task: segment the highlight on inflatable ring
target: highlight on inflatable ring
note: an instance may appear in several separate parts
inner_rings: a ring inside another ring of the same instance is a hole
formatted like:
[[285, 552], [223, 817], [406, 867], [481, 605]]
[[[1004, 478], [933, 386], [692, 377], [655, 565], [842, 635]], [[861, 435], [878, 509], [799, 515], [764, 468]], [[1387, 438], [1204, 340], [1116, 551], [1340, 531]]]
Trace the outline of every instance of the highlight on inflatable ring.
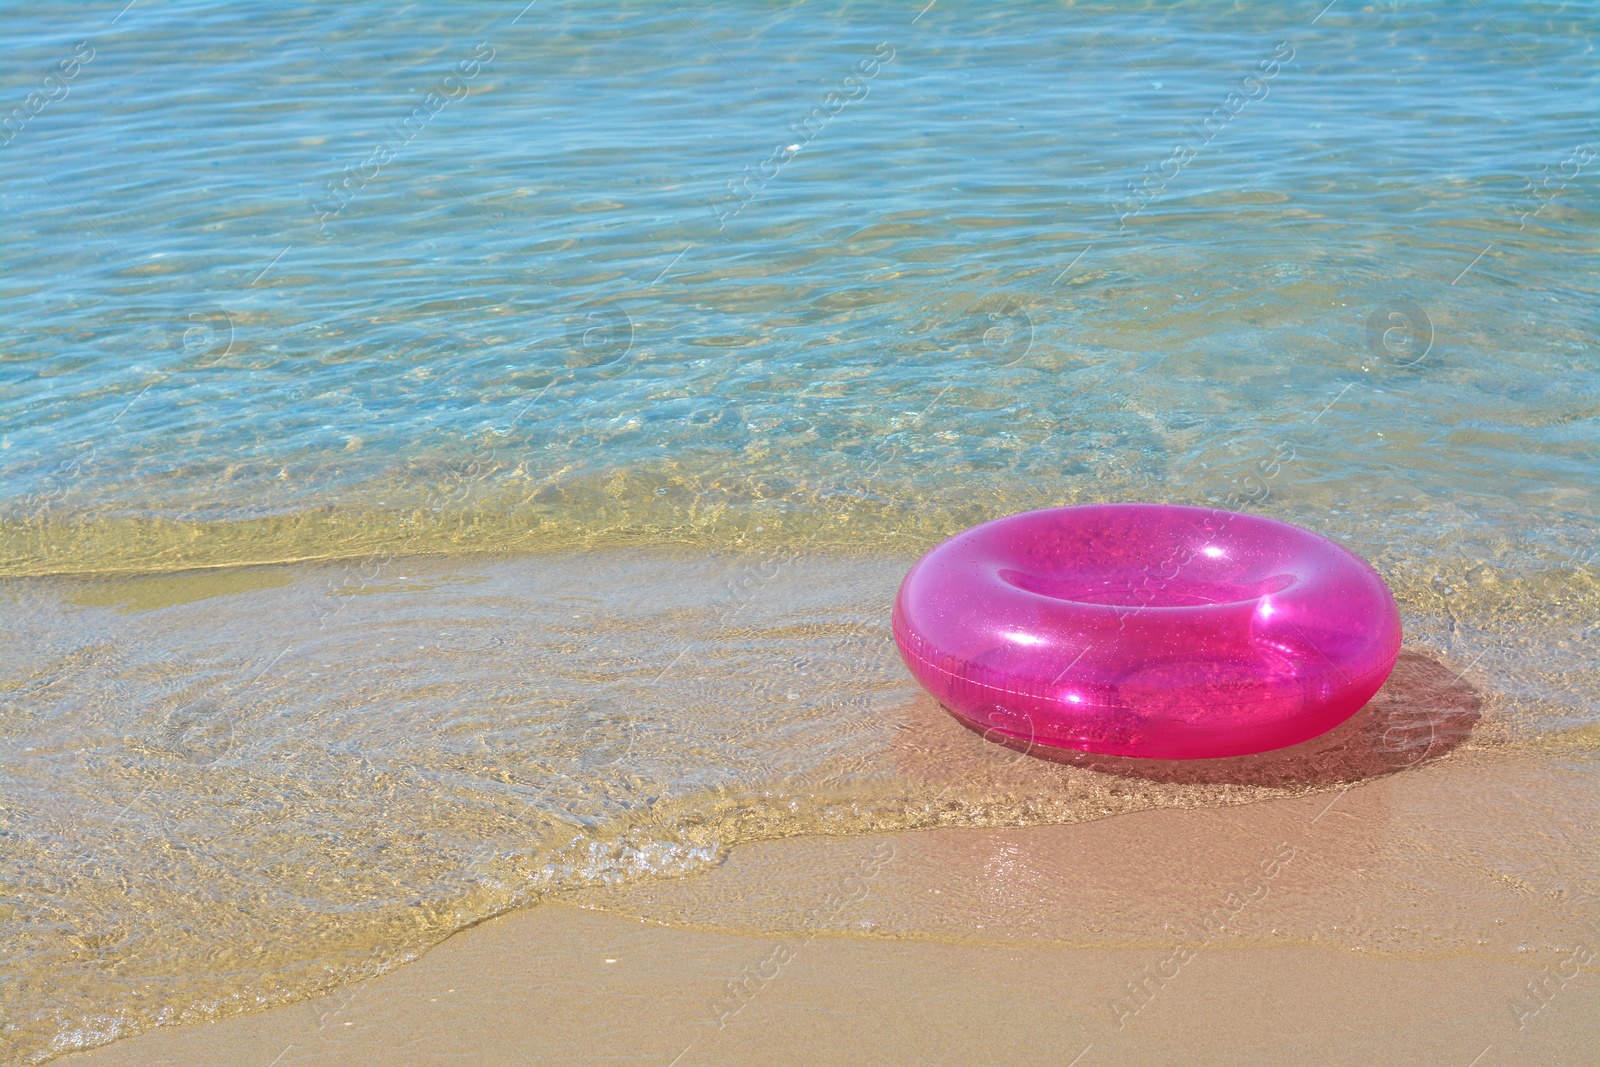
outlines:
[[1401, 642], [1400, 619], [1390, 590], [1369, 564], [1348, 549], [1305, 529], [1259, 516], [1178, 505], [1122, 503], [1045, 509], [990, 521], [945, 540], [915, 564], [901, 584], [893, 612], [893, 636], [911, 673], [958, 721], [1006, 743], [1146, 758], [1191, 759], [1242, 755], [1288, 746], [1320, 735], [1353, 715], [1377, 692], [1395, 665]]

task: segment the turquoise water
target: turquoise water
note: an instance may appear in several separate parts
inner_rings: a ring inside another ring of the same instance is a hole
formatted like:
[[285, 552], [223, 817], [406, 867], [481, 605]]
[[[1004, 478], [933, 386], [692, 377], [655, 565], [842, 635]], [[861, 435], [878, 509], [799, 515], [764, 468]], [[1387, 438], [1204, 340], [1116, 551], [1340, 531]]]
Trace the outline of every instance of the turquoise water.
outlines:
[[[1518, 737], [1592, 728], [1600, 401], [1595, 6], [1482, 4], [717, 6], [173, 4], [7, 6], [0, 465], [4, 775], [16, 981], [7, 990], [10, 1054], [23, 1062], [166, 1020], [276, 1001], [396, 962], [450, 931], [562, 880], [609, 876], [618, 863], [539, 851], [577, 825], [613, 844], [629, 832], [649, 871], [704, 861], [743, 831], [689, 832], [650, 806], [713, 796], [732, 810], [776, 781], [867, 781], [891, 703], [912, 696], [874, 613], [907, 561], [939, 537], [979, 518], [1065, 501], [1144, 499], [1222, 503], [1311, 525], [1370, 557], [1395, 587], [1413, 644], [1479, 679], [1498, 721]], [[260, 856], [285, 850], [312, 868], [420, 879], [426, 917], [401, 910], [349, 925], [345, 892], [307, 883], [274, 928], [272, 983], [214, 964], [203, 932], [172, 942], [160, 926], [201, 921], [178, 896], [119, 904], [77, 868], [110, 841], [128, 880], [178, 869], [266, 900]], [[647, 599], [608, 607], [631, 658], [578, 664], [554, 635], [505, 666], [506, 609], [562, 636], [546, 588], [511, 565], [606, 581], [567, 550], [629, 551], [668, 542], [710, 553], [687, 631], [723, 688], [680, 700], [644, 683], [680, 652], [672, 613]], [[440, 827], [510, 800], [468, 756], [479, 742], [575, 784], [559, 804], [536, 788], [541, 843], [499, 866]], [[737, 630], [741, 553], [834, 554], [815, 591], [758, 611], [764, 637]], [[420, 836], [397, 868], [348, 842], [391, 802]], [[326, 663], [390, 663], [377, 650], [397, 634], [470, 657], [391, 663], [364, 688]], [[855, 827], [920, 824], [928, 796], [881, 784]], [[280, 798], [366, 790], [375, 806], [272, 824]], [[766, 653], [835, 681], [814, 706], [764, 677]], [[484, 740], [482, 696], [549, 676], [549, 694], [496, 705], [509, 733]], [[776, 729], [744, 752], [717, 715], [745, 701]], [[148, 962], [165, 984], [137, 995], [85, 956]], [[167, 843], [235, 819], [233, 850], [176, 856]], [[827, 814], [808, 808], [784, 831], [776, 800], [751, 835], [826, 830]], [[399, 585], [405, 558], [435, 552], [427, 598]], [[102, 916], [101, 926], [52, 941], [63, 906]], [[211, 685], [245, 690], [270, 669], [273, 698], [196, 698]], [[318, 730], [282, 733], [271, 718], [311, 709]], [[640, 764], [638, 733], [683, 738]], [[276, 778], [271, 796], [246, 790], [272, 752]], [[373, 786], [360, 760], [413, 770]], [[395, 724], [374, 723], [362, 693], [382, 695]], [[399, 615], [344, 611], [357, 591]], [[337, 962], [315, 947], [339, 914]], [[826, 633], [826, 654], [789, 642]], [[110, 798], [117, 821], [83, 817]]]
[[[1443, 508], [1537, 514], [1539, 547], [1564, 550], [1593, 515], [1595, 210], [1592, 6], [1417, 7], [1229, 8], [930, 10], [739, 8], [690, 12], [453, 6], [447, 17], [351, 5], [334, 12], [204, 4], [62, 11], [52, 6], [14, 10], [6, 90], [19, 101], [83, 40], [95, 55], [7, 144], [3, 501], [9, 520], [168, 516], [201, 523], [319, 509], [459, 508], [474, 494], [531, 499], [629, 474], [641, 509], [663, 485], [746, 509], [1048, 497], [1069, 484], [1173, 495], [1225, 494], [1238, 471], [1286, 437], [1296, 446], [1294, 477], [1400, 521]], [[19, 571], [151, 566], [161, 546], [119, 555], [90, 543], [12, 565]], [[430, 473], [459, 466], [450, 492], [426, 487]], [[241, 558], [282, 556], [274, 542]]]

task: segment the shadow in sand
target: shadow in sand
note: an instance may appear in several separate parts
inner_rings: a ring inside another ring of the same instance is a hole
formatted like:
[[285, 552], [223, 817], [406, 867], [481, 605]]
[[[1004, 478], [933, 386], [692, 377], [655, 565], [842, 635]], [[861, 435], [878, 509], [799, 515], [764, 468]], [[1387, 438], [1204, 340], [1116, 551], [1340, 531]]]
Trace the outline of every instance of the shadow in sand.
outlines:
[[1180, 784], [1240, 784], [1278, 787], [1355, 781], [1387, 774], [1435, 760], [1455, 749], [1470, 733], [1480, 717], [1481, 698], [1476, 690], [1443, 664], [1418, 652], [1402, 652], [1392, 674], [1377, 695], [1350, 719], [1321, 736], [1286, 748], [1239, 757], [1192, 760], [1150, 760], [1040, 747], [987, 734], [988, 738], [1040, 758], [1116, 775]]

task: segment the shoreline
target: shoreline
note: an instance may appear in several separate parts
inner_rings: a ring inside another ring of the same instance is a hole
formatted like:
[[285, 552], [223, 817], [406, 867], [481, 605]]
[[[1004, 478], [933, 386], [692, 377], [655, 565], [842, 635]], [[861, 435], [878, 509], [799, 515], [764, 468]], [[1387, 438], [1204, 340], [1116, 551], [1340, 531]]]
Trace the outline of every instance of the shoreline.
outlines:
[[[161, 1029], [57, 1060], [64, 1067], [155, 1067], [168, 1064], [573, 1063], [747, 1064], [922, 1062], [1256, 1064], [1296, 1062], [1582, 1064], [1600, 1036], [1600, 980], [1593, 965], [1596, 901], [1543, 903], [1492, 874], [1527, 845], [1537, 819], [1504, 825], [1524, 789], [1540, 786], [1572, 801], [1592, 768], [1562, 780], [1536, 759], [1509, 762], [1479, 752], [1325, 796], [1287, 798], [1222, 809], [1159, 809], [1078, 824], [1006, 830], [961, 829], [763, 842], [737, 848], [718, 868], [677, 878], [570, 892], [460, 931], [410, 964], [323, 997], [212, 1023]], [[1338, 944], [1337, 928], [1351, 914], [1416, 919], [1416, 875], [1446, 872], [1423, 907], [1441, 925], [1494, 936], [1494, 944], [1442, 944], [1426, 930], [1408, 946]], [[1498, 853], [1462, 865], [1486, 828], [1501, 832]], [[1221, 926], [1180, 928], [1208, 908], [1229, 910]], [[1416, 856], [1424, 825], [1449, 843]], [[1520, 937], [1546, 935], [1541, 950], [1518, 951]], [[1476, 811], [1460, 803], [1464, 791], [1482, 797]], [[1243, 890], [1253, 872], [1264, 893]]]
[[[806, 937], [813, 946], [856, 935], [984, 953], [1010, 948], [1087, 954], [1138, 950], [1154, 974], [1191, 971], [1174, 938], [1220, 952], [1269, 919], [1281, 930], [1265, 946], [1375, 954], [1461, 948], [1504, 962], [1513, 930], [1559, 966], [1578, 940], [1559, 908], [1544, 909], [1544, 935], [1520, 900], [1490, 893], [1426, 836], [1396, 834], [1396, 810], [1421, 810], [1440, 826], [1455, 817], [1445, 803], [1484, 807], [1462, 775], [1538, 798], [1539, 826], [1513, 803], [1457, 844], [1534, 842], [1555, 868], [1507, 875], [1534, 901], [1594, 867], [1595, 802], [1563, 768], [1593, 766], [1600, 736], [1525, 704], [1493, 660], [1458, 660], [1425, 616], [1384, 691], [1346, 724], [1310, 742], [1257, 756], [1169, 763], [1058, 752], [1041, 760], [983, 740], [918, 693], [893, 651], [885, 609], [909, 559], [812, 554], [766, 565], [752, 553], [617, 550], [538, 556], [414, 557], [372, 579], [336, 565], [222, 570], [107, 581], [0, 581], [14, 706], [37, 709], [11, 721], [10, 862], [33, 875], [16, 913], [13, 1049], [28, 1051], [70, 1033], [194, 1020], [227, 1005], [297, 1002], [336, 983], [401, 973], [493, 914], [571, 905], [639, 916], [710, 937]], [[1297, 805], [1336, 835], [1342, 867], [1273, 851], [1299, 839], [1272, 820]], [[1344, 871], [1372, 866], [1371, 851], [1425, 856], [1454, 866], [1368, 885]], [[851, 885], [820, 884], [885, 835], [911, 843]], [[83, 956], [45, 920], [64, 911], [84, 944], [114, 932], [116, 948]], [[1365, 832], [1345, 832], [1346, 804], [1386, 796]], [[733, 971], [787, 969], [769, 946]], [[1323, 871], [1316, 892], [1287, 893], [1307, 871]], [[1058, 915], [1037, 907], [1065, 892], [1076, 910]], [[1199, 843], [1219, 851], [1212, 867], [1182, 853]], [[1475, 948], [1457, 918], [1489, 931]], [[1359, 904], [1363, 921], [1329, 917]]]

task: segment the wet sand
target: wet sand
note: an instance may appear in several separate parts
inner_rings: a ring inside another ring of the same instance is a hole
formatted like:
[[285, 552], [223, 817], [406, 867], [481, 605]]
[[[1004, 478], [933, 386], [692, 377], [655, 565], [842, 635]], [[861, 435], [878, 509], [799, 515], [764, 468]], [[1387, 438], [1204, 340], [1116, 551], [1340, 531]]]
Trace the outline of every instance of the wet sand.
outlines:
[[[1591, 683], [1504, 637], [1468, 658], [1419, 593], [1402, 659], [1380, 695], [1343, 726], [1296, 747], [1237, 759], [1169, 762], [1014, 752], [961, 727], [905, 678], [882, 622], [903, 558], [778, 558], [663, 552], [497, 559], [407, 559], [370, 572], [312, 565], [118, 580], [33, 579], [6, 584], [14, 748], [4, 828], [23, 906], [12, 910], [5, 1035], [30, 1056], [119, 1040], [86, 1056], [93, 1063], [903, 1063], [1239, 1062], [1580, 1063], [1594, 1046], [1600, 918], [1596, 732], [1582, 723]], [[1578, 636], [1577, 611], [1522, 636], [1544, 648]]]
[[1151, 810], [1070, 825], [791, 839], [742, 845], [712, 871], [567, 893], [460, 932], [407, 967], [304, 1003], [197, 1026], [162, 1029], [57, 1061], [64, 1065], [265, 1064], [837, 1064], [1451, 1064], [1591, 1064], [1600, 1041], [1595, 766], [1588, 749], [1472, 750], [1334, 791], [1220, 808]]

